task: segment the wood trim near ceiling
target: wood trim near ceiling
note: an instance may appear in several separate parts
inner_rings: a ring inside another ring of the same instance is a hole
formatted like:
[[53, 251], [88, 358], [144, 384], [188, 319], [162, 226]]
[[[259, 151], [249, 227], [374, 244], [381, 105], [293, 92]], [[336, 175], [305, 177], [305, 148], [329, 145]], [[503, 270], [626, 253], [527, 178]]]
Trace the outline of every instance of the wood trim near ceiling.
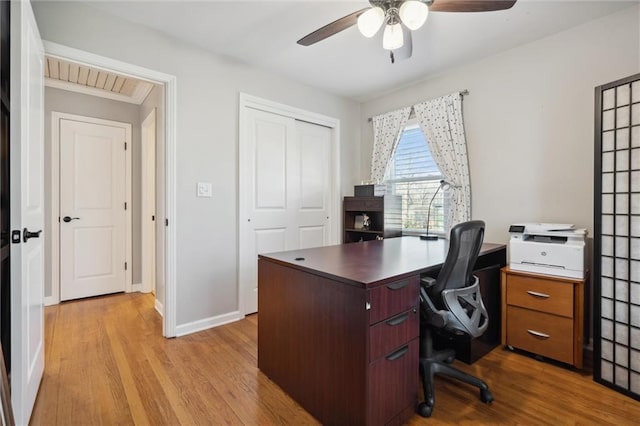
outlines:
[[127, 76], [120, 75], [110, 71], [83, 64], [76, 63], [56, 57], [46, 56], [44, 71], [45, 77], [45, 86], [113, 100], [140, 105], [146, 98], [153, 88], [153, 83]]
[[70, 91], [87, 95], [100, 97], [117, 101], [140, 105], [148, 95], [154, 86], [149, 83], [143, 82], [138, 85], [132, 95], [130, 96], [93, 87], [56, 80], [49, 78], [45, 78], [45, 86], [63, 90]]

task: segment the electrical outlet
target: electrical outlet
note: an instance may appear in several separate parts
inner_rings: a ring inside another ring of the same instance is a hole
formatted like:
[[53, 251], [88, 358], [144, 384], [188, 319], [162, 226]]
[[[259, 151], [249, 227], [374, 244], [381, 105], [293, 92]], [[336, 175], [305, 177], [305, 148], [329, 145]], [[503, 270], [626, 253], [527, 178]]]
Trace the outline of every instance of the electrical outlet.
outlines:
[[212, 197], [212, 184], [208, 182], [198, 182], [197, 185], [197, 197]]

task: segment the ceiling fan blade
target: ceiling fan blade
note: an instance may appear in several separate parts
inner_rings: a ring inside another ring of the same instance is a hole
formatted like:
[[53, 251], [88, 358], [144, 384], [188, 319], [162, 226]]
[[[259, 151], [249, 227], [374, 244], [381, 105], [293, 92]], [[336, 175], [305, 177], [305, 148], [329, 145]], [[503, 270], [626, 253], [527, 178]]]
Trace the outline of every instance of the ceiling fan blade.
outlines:
[[402, 24], [404, 42], [402, 47], [399, 48], [390, 52], [391, 62], [394, 63], [398, 61], [409, 59], [412, 55], [412, 31], [403, 25]]
[[357, 19], [362, 13], [371, 8], [365, 8], [358, 11], [354, 12], [328, 24], [304, 37], [297, 41], [298, 44], [305, 46], [309, 46], [325, 39], [350, 27], [357, 23]]
[[434, 0], [432, 5], [429, 7], [430, 11], [437, 12], [475, 12], [496, 11], [510, 9], [516, 2], [516, 0]]

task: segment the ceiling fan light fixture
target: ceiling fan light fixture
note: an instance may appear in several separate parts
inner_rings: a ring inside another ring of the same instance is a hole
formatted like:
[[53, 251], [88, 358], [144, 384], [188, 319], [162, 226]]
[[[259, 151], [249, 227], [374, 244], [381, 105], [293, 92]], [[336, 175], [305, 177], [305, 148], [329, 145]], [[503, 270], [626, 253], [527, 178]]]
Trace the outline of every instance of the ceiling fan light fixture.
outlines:
[[373, 7], [368, 10], [358, 17], [357, 22], [358, 28], [362, 35], [368, 38], [373, 37], [378, 31], [382, 25], [385, 19], [385, 14], [384, 10], [380, 7]]
[[402, 27], [400, 23], [395, 24], [390, 24], [386, 25], [383, 36], [383, 48], [387, 50], [393, 50], [398, 49], [404, 45], [404, 39]]
[[419, 29], [425, 22], [428, 16], [429, 10], [428, 6], [421, 1], [413, 0], [407, 0], [400, 6], [399, 13], [400, 19], [402, 20], [403, 24], [413, 31]]

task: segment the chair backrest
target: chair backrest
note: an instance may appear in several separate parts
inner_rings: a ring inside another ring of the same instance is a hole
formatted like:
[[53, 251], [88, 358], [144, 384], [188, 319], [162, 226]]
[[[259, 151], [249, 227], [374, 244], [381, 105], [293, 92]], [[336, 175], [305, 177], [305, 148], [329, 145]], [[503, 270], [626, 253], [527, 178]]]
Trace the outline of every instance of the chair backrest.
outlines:
[[434, 303], [440, 308], [444, 307], [441, 295], [442, 291], [446, 289], [452, 289], [466, 287], [472, 285], [474, 281], [472, 273], [475, 264], [483, 241], [485, 224], [482, 220], [475, 220], [457, 224], [451, 229], [449, 243], [449, 249], [446, 259], [434, 285], [429, 288], [429, 294]]

